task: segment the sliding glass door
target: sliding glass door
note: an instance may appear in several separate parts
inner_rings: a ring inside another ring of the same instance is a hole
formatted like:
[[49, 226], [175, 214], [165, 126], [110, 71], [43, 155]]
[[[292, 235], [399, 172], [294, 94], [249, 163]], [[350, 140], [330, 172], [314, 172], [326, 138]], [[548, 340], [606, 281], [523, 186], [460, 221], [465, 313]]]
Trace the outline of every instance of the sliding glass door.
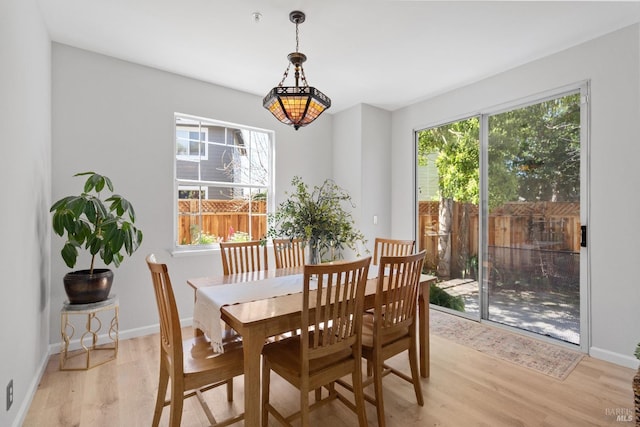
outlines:
[[432, 290], [431, 303], [461, 313], [468, 317], [487, 320], [579, 345], [582, 328], [586, 323], [586, 298], [581, 290], [586, 288], [585, 251], [581, 227], [585, 222], [584, 201], [586, 168], [584, 142], [586, 134], [586, 85], [574, 89], [460, 120], [416, 131], [417, 156], [418, 220], [417, 246], [427, 250], [427, 270], [440, 279]]
[[486, 226], [485, 266], [487, 293], [487, 319], [576, 344], [580, 342], [580, 164], [581, 154], [580, 93], [578, 92], [512, 109], [488, 116], [487, 198], [488, 215]]

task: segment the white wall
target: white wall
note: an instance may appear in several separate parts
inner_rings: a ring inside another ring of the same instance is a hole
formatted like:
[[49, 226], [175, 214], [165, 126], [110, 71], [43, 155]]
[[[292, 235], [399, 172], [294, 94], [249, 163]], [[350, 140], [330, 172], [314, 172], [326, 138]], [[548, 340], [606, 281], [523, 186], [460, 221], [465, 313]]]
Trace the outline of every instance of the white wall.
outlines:
[[[334, 115], [332, 140], [333, 144], [332, 177], [338, 185], [348, 191], [356, 208], [352, 212], [353, 220], [360, 224], [362, 205], [362, 166], [361, 151], [362, 129], [362, 105], [357, 105]], [[354, 259], [356, 254], [350, 253], [343, 254], [346, 259]], [[362, 257], [367, 254], [361, 253]]]
[[[368, 240], [366, 247], [373, 255], [374, 237], [391, 237], [391, 210], [390, 203], [391, 181], [391, 147], [390, 143], [391, 113], [387, 111], [365, 104], [360, 104], [334, 115], [333, 138], [334, 150], [333, 161], [333, 174], [338, 184], [348, 190], [356, 207], [353, 213], [354, 219]], [[374, 214], [377, 218], [377, 225], [373, 220]], [[408, 205], [409, 210], [414, 209]]]
[[[369, 239], [368, 246], [373, 256], [375, 237], [406, 239], [412, 238], [412, 234], [395, 236], [391, 234], [391, 155], [392, 151], [391, 140], [391, 113], [387, 111], [368, 105], [362, 105], [362, 133], [361, 154], [362, 164], [366, 166], [362, 168], [362, 205], [361, 229]], [[415, 209], [413, 205], [406, 205], [407, 210]], [[377, 216], [377, 224], [374, 224], [373, 216]]]
[[633, 354], [636, 343], [640, 341], [640, 308], [640, 290], [635, 269], [639, 256], [637, 224], [640, 200], [637, 196], [640, 173], [637, 160], [640, 155], [640, 142], [636, 125], [640, 116], [639, 26], [635, 25], [466, 87], [394, 112], [392, 122], [393, 151], [392, 182], [392, 233], [399, 236], [413, 231], [410, 213], [402, 207], [409, 205], [412, 195], [402, 190], [413, 185], [412, 169], [408, 167], [413, 155], [413, 129], [480, 112], [490, 107], [588, 79], [591, 83], [591, 132], [589, 210], [591, 290], [591, 355], [631, 367], [638, 366]]
[[[2, 208], [0, 212], [0, 233], [3, 243], [0, 247], [2, 281], [0, 288], [0, 341], [2, 348], [0, 359], [0, 426], [20, 425], [48, 356], [49, 328], [49, 233], [48, 206], [50, 202], [50, 129], [50, 45], [49, 38], [34, 0], [9, 0], [0, 2], [0, 136], [3, 152], [0, 162], [0, 171]], [[14, 380], [14, 403], [8, 412], [5, 406], [5, 389], [10, 379]]]
[[[276, 130], [276, 171], [277, 201], [284, 200], [283, 191], [290, 189], [291, 178], [297, 174], [310, 183], [317, 183], [331, 176], [331, 115], [323, 115], [311, 125], [297, 131], [279, 123], [262, 105], [262, 97], [255, 96], [66, 46], [53, 43], [53, 144], [52, 167], [53, 181], [52, 200], [81, 191], [84, 179], [71, 177], [77, 172], [91, 170], [107, 175], [112, 179], [116, 190], [130, 200], [136, 209], [137, 223], [145, 235], [142, 247], [114, 271], [115, 277], [112, 292], [119, 296], [121, 339], [154, 331], [158, 322], [151, 280], [143, 257], [152, 252], [169, 266], [181, 318], [191, 318], [193, 309], [193, 293], [186, 283], [187, 278], [222, 273], [219, 252], [195, 256], [172, 257], [173, 221], [173, 113], [178, 112], [263, 128]], [[52, 345], [58, 342], [59, 308], [65, 298], [62, 279], [69, 270], [59, 255], [63, 240], [55, 235], [52, 240], [51, 304], [53, 308], [49, 321]], [[88, 268], [88, 257], [80, 258], [77, 269]]]

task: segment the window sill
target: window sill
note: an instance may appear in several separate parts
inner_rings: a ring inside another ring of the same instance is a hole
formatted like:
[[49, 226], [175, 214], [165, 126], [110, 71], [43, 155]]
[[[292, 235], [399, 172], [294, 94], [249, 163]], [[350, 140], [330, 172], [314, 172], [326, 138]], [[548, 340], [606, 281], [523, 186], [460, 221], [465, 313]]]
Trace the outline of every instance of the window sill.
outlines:
[[[220, 248], [218, 244], [210, 246], [202, 246], [195, 248], [184, 249], [180, 248], [175, 248], [170, 252], [172, 257], [185, 257], [203, 255], [207, 255], [220, 252]], [[268, 249], [273, 246], [271, 240], [266, 245]]]
[[183, 257], [203, 255], [207, 255], [220, 252], [219, 246], [213, 246], [209, 247], [200, 247], [196, 249], [182, 249], [174, 248], [171, 252], [171, 257]]

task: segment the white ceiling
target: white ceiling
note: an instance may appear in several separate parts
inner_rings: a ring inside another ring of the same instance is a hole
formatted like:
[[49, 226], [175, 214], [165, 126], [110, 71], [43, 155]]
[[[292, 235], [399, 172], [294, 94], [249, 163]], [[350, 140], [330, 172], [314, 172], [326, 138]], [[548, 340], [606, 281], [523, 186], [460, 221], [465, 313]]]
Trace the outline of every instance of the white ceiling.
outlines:
[[[305, 70], [308, 82], [332, 98], [331, 114], [362, 102], [392, 111], [393, 110], [498, 73], [640, 21], [640, 3], [636, 1], [534, 1], [465, 1], [333, 0], [39, 0], [46, 25], [54, 41], [263, 96], [280, 81], [287, 64], [287, 54], [295, 50], [295, 25], [289, 21], [289, 11], [301, 10], [307, 14], [306, 21], [300, 25], [300, 51], [308, 55]], [[260, 22], [254, 22], [253, 12], [261, 12]], [[293, 85], [291, 72], [287, 85]]]

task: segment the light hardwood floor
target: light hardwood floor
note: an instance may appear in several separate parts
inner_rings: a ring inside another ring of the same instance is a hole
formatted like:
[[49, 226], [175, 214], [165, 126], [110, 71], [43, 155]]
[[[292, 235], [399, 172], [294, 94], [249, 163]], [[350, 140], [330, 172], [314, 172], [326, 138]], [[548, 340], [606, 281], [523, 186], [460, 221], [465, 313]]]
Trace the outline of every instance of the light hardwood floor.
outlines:
[[[567, 426], [622, 426], [634, 423], [617, 421], [616, 414], [633, 414], [633, 394], [631, 384], [635, 371], [588, 357], [584, 358], [567, 379], [561, 381], [512, 364], [503, 362], [467, 347], [459, 345], [438, 336], [431, 335], [431, 377], [422, 381], [425, 405], [417, 407], [412, 387], [394, 376], [384, 378], [387, 425], [391, 427], [426, 426], [462, 427], [473, 426], [501, 427], [528, 426], [562, 427]], [[59, 371], [58, 356], [52, 356], [24, 423], [25, 427], [78, 426], [82, 427], [117, 426], [127, 427], [151, 425], [157, 381], [159, 335], [120, 341], [120, 352], [116, 360], [86, 371]], [[357, 424], [356, 416], [337, 401], [312, 413], [312, 426], [350, 427]], [[208, 392], [207, 398], [215, 414], [222, 416], [234, 411], [243, 411], [242, 381], [239, 377], [235, 383], [235, 401], [227, 404], [224, 388]], [[272, 381], [272, 396], [280, 407], [295, 409], [298, 405], [297, 392], [274, 374]], [[197, 401], [191, 397], [185, 403], [182, 427], [208, 426], [207, 421]], [[408, 372], [407, 355], [398, 355], [390, 363]], [[367, 403], [368, 425], [377, 425], [374, 407]], [[160, 426], [168, 426], [168, 408], [164, 410]], [[270, 425], [277, 425], [272, 419]]]

